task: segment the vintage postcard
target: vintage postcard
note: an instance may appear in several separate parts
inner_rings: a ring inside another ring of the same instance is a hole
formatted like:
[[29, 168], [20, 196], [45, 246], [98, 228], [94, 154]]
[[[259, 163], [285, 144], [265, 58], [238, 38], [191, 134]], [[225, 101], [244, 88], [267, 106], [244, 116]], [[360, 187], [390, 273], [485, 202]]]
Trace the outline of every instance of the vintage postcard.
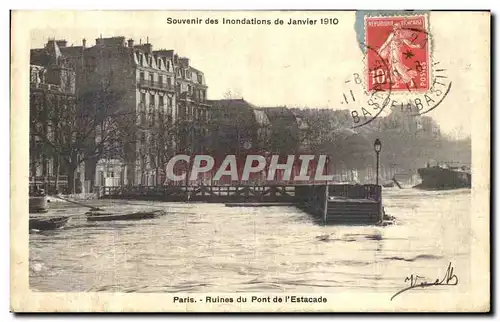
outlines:
[[11, 56], [12, 86], [11, 310], [17, 312], [488, 312], [490, 308], [490, 11], [465, 12], [401, 11], [13, 11]]

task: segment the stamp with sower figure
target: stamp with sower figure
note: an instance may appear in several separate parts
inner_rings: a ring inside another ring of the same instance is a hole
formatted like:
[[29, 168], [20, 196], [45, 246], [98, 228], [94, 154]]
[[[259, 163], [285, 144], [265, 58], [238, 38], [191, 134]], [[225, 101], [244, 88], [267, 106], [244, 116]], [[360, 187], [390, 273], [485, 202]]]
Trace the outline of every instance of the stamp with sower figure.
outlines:
[[359, 36], [360, 46], [364, 54], [363, 65], [364, 73], [355, 73], [346, 81], [341, 102], [350, 108], [353, 128], [360, 127], [370, 123], [378, 117], [386, 115], [396, 110], [412, 116], [416, 116], [426, 114], [438, 107], [450, 92], [452, 82], [447, 79], [446, 70], [433, 54], [432, 49], [434, 45], [430, 32], [428, 16], [424, 14], [398, 15], [384, 15], [376, 16], [367, 14], [362, 17], [362, 28], [355, 29]]
[[[429, 90], [429, 78], [430, 74], [429, 61], [429, 46], [425, 16], [421, 15], [402, 17], [365, 17], [366, 38], [365, 43], [376, 50], [367, 52], [367, 80], [368, 90], [391, 90], [392, 92], [409, 91], [425, 92]], [[381, 58], [385, 61], [387, 68], [381, 68]]]

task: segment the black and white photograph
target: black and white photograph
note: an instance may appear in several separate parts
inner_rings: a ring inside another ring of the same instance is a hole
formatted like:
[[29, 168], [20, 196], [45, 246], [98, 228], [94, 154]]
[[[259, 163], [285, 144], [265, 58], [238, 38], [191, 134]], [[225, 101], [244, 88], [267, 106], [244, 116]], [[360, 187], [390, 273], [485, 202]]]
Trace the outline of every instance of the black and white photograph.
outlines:
[[11, 272], [11, 307], [13, 311], [122, 312], [253, 312], [485, 312], [490, 310], [490, 11], [356, 11], [12, 11], [12, 105], [12, 153]]

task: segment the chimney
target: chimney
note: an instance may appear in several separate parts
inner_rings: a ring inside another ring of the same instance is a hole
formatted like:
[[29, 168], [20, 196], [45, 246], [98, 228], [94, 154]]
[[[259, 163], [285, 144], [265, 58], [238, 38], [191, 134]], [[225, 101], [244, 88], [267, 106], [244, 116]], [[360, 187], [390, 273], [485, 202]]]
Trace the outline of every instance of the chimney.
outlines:
[[58, 47], [66, 47], [67, 43], [67, 41], [65, 40], [56, 40], [56, 43]]
[[165, 56], [169, 58], [172, 58], [174, 54], [174, 50], [158, 49], [160, 50], [153, 51], [153, 53], [163, 56]]
[[179, 58], [179, 64], [183, 66], [184, 67], [188, 67], [189, 65], [189, 58], [185, 57], [181, 57], [183, 58]]
[[149, 54], [153, 53], [153, 49], [151, 44], [148, 44], [147, 43], [143, 44], [135, 45], [134, 47], [144, 51], [145, 53], [149, 53]]
[[151, 54], [152, 52], [152, 45], [148, 43], [141, 45], [144, 47], [142, 47], [146, 52]]
[[85, 49], [86, 45], [86, 40], [84, 37], [82, 40], [82, 45]]
[[128, 39], [128, 47], [132, 48], [134, 45], [134, 40], [132, 39]]

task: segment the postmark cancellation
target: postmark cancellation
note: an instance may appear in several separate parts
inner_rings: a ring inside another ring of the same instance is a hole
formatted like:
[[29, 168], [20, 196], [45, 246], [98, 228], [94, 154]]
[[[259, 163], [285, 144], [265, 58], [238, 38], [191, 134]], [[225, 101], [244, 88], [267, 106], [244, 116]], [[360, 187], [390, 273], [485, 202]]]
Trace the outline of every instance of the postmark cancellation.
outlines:
[[362, 35], [360, 46], [364, 53], [362, 72], [353, 73], [345, 82], [346, 90], [341, 98], [343, 104], [351, 100], [351, 109], [352, 127], [357, 128], [370, 123], [379, 116], [383, 116], [395, 110], [413, 116], [419, 116], [430, 112], [439, 106], [451, 90], [452, 81], [448, 78], [446, 64], [441, 58], [435, 56], [433, 52], [434, 45], [427, 12], [416, 14], [392, 14], [377, 15], [367, 14], [363, 16], [363, 30], [358, 31]]

